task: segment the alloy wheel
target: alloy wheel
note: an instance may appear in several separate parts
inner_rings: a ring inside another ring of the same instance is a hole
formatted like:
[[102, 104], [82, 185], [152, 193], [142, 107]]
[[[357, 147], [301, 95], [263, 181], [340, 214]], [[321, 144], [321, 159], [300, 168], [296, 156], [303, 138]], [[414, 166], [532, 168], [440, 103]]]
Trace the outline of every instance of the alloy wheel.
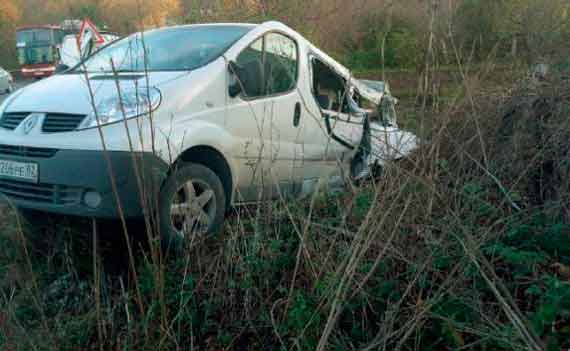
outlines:
[[197, 234], [202, 235], [207, 233], [214, 222], [216, 214], [216, 198], [215, 193], [211, 187], [205, 182], [195, 179], [191, 179], [178, 188], [172, 199], [170, 209], [171, 224], [175, 232], [184, 237]]

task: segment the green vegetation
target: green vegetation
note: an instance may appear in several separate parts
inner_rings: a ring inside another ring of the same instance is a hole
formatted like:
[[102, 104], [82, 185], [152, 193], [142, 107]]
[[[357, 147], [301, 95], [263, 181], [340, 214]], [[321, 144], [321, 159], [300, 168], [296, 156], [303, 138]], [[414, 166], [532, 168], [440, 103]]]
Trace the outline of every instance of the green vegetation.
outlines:
[[[0, 208], [0, 350], [177, 350], [565, 350], [570, 348], [570, 173], [569, 82], [552, 77], [538, 85], [518, 64], [563, 56], [568, 20], [564, 1], [501, 0], [425, 1], [440, 8], [417, 7], [417, 2], [365, 1], [361, 9], [354, 1], [339, 8], [333, 0], [308, 4], [277, 1], [252, 1], [266, 6], [236, 9], [231, 1], [216, 2], [206, 11], [203, 2], [180, 1], [183, 22], [277, 18], [289, 23], [354, 69], [358, 77], [387, 78], [400, 101], [400, 124], [420, 135], [424, 143], [411, 158], [384, 167], [383, 177], [335, 194], [324, 190], [303, 201], [279, 201], [234, 210], [220, 235], [192, 243], [180, 257], [160, 257], [156, 237], [150, 244], [143, 225], [130, 222], [129, 230], [136, 263], [133, 268], [129, 261], [121, 227], [115, 223], [99, 223], [96, 232], [89, 220], [50, 218], [55, 222], [38, 231], [22, 230], [15, 210]], [[125, 32], [136, 27], [134, 13], [118, 12], [115, 1], [102, 1], [100, 8], [89, 1], [76, 1], [99, 21]], [[165, 14], [160, 22], [179, 17]], [[429, 50], [430, 32], [435, 43]], [[447, 10], [443, 3], [455, 5]]]
[[[565, 111], [569, 111], [566, 83], [552, 83], [536, 88], [526, 81], [509, 88], [510, 98], [486, 94], [471, 105], [468, 98], [449, 107], [449, 114], [416, 108], [401, 123], [423, 125], [422, 119], [431, 119], [426, 145], [409, 160], [387, 166], [383, 179], [338, 193], [320, 192], [310, 199], [297, 202], [277, 202], [235, 210], [221, 235], [193, 244], [182, 257], [157, 260], [139, 224], [131, 225], [137, 266], [130, 268], [119, 225], [102, 223], [97, 231], [98, 245], [94, 249], [91, 222], [64, 222], [43, 231], [19, 233], [14, 212], [3, 210], [0, 231], [0, 324], [0, 343], [3, 349], [73, 350], [78, 349], [180, 349], [233, 350], [388, 349], [561, 350], [570, 347], [570, 226], [567, 215], [568, 199], [567, 161], [544, 168], [568, 151]], [[525, 103], [528, 96], [544, 96], [541, 103]], [[469, 97], [469, 84], [458, 95]], [[540, 136], [532, 123], [541, 123]], [[537, 149], [537, 138], [543, 141]]]

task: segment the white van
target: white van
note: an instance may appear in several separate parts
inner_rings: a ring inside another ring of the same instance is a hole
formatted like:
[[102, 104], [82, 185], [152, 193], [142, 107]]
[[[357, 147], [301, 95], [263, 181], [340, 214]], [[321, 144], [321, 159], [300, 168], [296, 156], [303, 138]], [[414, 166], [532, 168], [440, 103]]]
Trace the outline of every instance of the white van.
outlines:
[[344, 175], [356, 177], [371, 164], [403, 157], [416, 147], [415, 136], [399, 129], [394, 117], [394, 100], [383, 83], [355, 80], [347, 69], [315, 47], [295, 31], [278, 22], [259, 24], [216, 24], [169, 27], [132, 35], [107, 46], [69, 71], [32, 84], [12, 94], [0, 107], [0, 192], [17, 207], [70, 215], [100, 218], [139, 217], [149, 208], [159, 215], [162, 236], [179, 239], [193, 233], [213, 233], [219, 230], [230, 206], [273, 198], [297, 196], [321, 179]]

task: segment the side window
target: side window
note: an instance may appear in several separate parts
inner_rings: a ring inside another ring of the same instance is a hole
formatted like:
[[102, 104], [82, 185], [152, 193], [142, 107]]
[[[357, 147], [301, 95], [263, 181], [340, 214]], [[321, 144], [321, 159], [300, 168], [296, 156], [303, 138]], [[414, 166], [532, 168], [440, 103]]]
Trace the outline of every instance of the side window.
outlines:
[[235, 62], [241, 67], [240, 77], [241, 83], [243, 85], [245, 97], [254, 98], [263, 96], [265, 91], [264, 84], [263, 55], [263, 38], [260, 38], [239, 54]]
[[298, 73], [298, 52], [296, 43], [291, 39], [283, 35], [275, 33], [270, 33], [256, 41], [240, 53], [236, 60], [237, 64], [240, 68], [239, 76], [244, 89], [244, 95], [248, 98], [257, 98], [265, 96], [278, 94], [290, 91], [296, 86]]
[[270, 95], [282, 93], [289, 91], [296, 86], [298, 73], [298, 52], [296, 43], [291, 39], [283, 35], [276, 33], [270, 33], [266, 35], [265, 44], [265, 70], [267, 94]]

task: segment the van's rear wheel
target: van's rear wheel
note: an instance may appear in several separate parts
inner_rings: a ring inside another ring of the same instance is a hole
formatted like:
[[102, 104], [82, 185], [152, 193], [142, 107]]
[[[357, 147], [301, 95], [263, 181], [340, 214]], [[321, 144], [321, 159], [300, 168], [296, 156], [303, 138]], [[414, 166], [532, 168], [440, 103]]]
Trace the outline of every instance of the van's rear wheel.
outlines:
[[178, 249], [182, 247], [185, 242], [190, 242], [194, 239], [201, 237], [215, 234], [221, 229], [226, 209], [226, 197], [222, 183], [217, 175], [211, 169], [199, 164], [188, 163], [180, 165], [171, 174], [164, 185], [160, 195], [160, 214], [162, 242], [164, 247]]

